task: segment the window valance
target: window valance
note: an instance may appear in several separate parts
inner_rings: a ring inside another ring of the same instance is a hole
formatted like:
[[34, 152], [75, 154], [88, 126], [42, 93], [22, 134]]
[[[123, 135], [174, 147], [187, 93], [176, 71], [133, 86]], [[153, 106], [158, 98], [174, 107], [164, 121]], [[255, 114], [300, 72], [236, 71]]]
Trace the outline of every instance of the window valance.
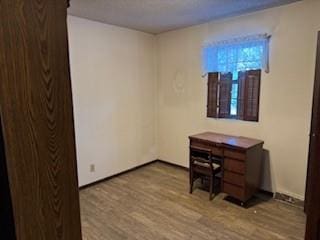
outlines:
[[230, 72], [234, 73], [236, 72], [260, 69], [264, 70], [269, 73], [269, 45], [270, 35], [264, 34], [249, 36], [245, 37], [222, 41], [216, 42], [206, 43], [203, 48], [203, 70], [205, 74], [212, 72]]

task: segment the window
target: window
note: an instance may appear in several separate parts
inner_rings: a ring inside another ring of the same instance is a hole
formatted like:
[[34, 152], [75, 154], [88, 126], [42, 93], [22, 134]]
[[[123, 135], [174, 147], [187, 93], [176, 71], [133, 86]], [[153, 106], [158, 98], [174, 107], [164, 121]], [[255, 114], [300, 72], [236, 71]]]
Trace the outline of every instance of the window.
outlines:
[[250, 121], [258, 121], [259, 117], [259, 106], [260, 90], [261, 68], [268, 72], [269, 68], [269, 42], [270, 36], [266, 35], [258, 35], [207, 44], [204, 48], [203, 55], [203, 63], [204, 71], [209, 75], [208, 84], [208, 94], [207, 113], [208, 117], [221, 118], [229, 118]]
[[259, 110], [260, 86], [261, 70], [250, 70], [236, 73], [209, 73], [208, 78], [208, 93], [207, 116], [214, 118], [226, 118], [243, 120], [248, 121], [259, 121]]

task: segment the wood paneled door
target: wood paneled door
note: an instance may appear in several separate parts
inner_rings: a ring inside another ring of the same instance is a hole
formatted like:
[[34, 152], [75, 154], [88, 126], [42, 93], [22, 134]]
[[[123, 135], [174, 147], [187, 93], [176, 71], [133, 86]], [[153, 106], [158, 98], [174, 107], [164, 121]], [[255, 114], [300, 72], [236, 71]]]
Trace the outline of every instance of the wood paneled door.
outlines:
[[12, 207], [10, 190], [9, 186], [6, 162], [3, 137], [1, 125], [1, 118], [0, 120], [0, 229], [1, 237], [4, 239], [9, 239], [7, 240], [15, 239], [15, 228], [14, 224]]
[[[3, 239], [34, 240], [81, 240], [79, 200], [76, 160], [71, 84], [69, 70], [69, 64], [67, 30], [67, 0], [0, 0], [0, 114], [2, 122], [3, 138], [2, 146], [5, 151], [1, 158], [7, 171], [7, 186], [10, 191], [16, 236]], [[5, 233], [1, 232], [1, 240]]]
[[316, 71], [314, 87], [313, 109], [312, 116], [312, 120], [310, 136], [309, 160], [308, 167], [307, 187], [306, 196], [306, 206], [307, 219], [306, 240], [320, 240], [320, 189], [319, 185], [320, 181], [320, 31], [318, 37], [318, 46], [316, 66]]

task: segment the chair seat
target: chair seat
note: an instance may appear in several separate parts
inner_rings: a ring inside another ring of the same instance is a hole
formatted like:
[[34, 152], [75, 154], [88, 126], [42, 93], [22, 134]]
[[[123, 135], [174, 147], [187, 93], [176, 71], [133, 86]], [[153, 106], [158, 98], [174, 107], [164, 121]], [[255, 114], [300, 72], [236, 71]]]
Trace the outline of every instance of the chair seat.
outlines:
[[[201, 162], [199, 161], [194, 161], [194, 164], [199, 165], [197, 166], [208, 167], [206, 168], [210, 167], [210, 163]], [[213, 163], [212, 162], [212, 166], [214, 170], [221, 168], [220, 167], [220, 165]]]

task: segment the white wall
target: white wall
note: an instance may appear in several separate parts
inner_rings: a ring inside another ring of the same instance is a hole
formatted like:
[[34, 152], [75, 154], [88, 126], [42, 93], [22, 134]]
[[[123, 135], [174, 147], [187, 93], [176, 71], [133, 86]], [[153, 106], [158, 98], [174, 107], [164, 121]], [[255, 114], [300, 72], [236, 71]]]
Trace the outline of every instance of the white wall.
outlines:
[[[157, 158], [156, 135], [156, 63], [155, 36], [118, 27], [108, 25], [70, 16], [68, 19], [71, 67], [74, 105], [79, 181], [81, 186], [123, 171], [150, 161]], [[90, 164], [95, 164], [96, 172], [90, 172]]]
[[[217, 22], [213, 22], [163, 34], [158, 37], [159, 68], [158, 72], [159, 100], [158, 124], [159, 158], [174, 163], [187, 166], [188, 162], [188, 135], [210, 130], [215, 132], [252, 137], [264, 140], [266, 148], [264, 173], [262, 187], [267, 190], [282, 192], [303, 199], [304, 197], [310, 123], [312, 95], [315, 67], [315, 57], [317, 33], [320, 29], [320, 1], [314, 0], [305, 1]], [[258, 33], [272, 33], [271, 50], [271, 72], [262, 76], [260, 119], [259, 123], [255, 123], [232, 120], [216, 120], [206, 118], [206, 79], [201, 78], [201, 48], [204, 41], [210, 39], [215, 40], [226, 39], [238, 36], [255, 34]]]

